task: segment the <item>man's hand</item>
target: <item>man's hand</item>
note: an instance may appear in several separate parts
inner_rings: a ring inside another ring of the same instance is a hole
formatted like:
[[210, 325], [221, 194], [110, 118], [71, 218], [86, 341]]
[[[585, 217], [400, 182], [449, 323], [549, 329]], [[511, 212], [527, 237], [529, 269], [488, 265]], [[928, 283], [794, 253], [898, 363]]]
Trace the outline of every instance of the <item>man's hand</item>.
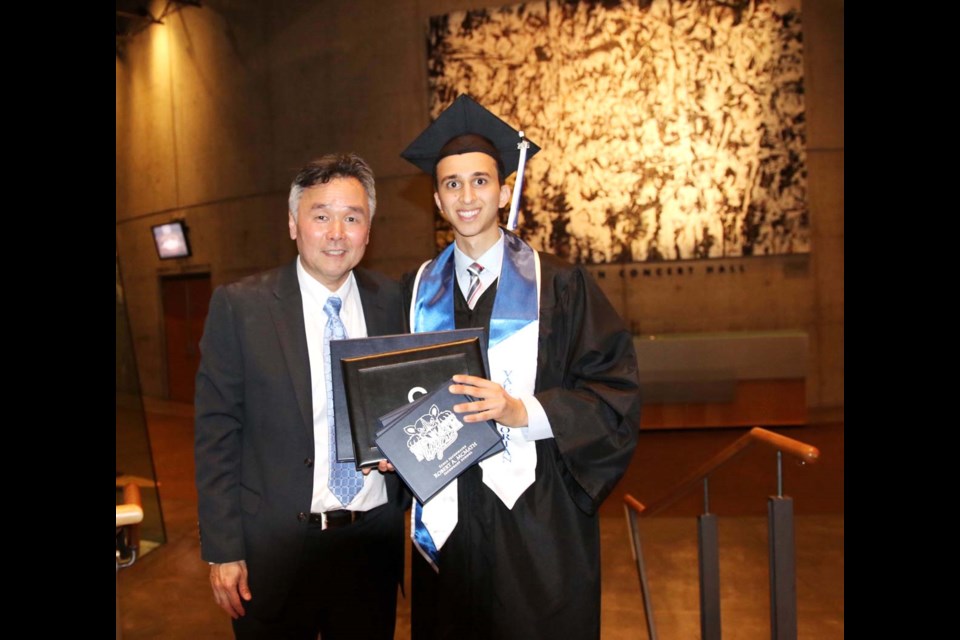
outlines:
[[239, 561], [220, 564], [211, 564], [210, 569], [210, 579], [216, 603], [229, 614], [231, 618], [236, 619], [245, 614], [241, 599], [248, 601], [252, 598], [247, 579], [248, 573], [245, 561]]
[[474, 412], [463, 417], [464, 422], [478, 422], [488, 420], [493, 420], [508, 427], [526, 427], [528, 423], [528, 417], [525, 405], [518, 399], [511, 396], [498, 383], [479, 377], [459, 374], [452, 377], [455, 383], [448, 388], [451, 393], [468, 395], [481, 399], [476, 401], [454, 405], [453, 410], [458, 413]]

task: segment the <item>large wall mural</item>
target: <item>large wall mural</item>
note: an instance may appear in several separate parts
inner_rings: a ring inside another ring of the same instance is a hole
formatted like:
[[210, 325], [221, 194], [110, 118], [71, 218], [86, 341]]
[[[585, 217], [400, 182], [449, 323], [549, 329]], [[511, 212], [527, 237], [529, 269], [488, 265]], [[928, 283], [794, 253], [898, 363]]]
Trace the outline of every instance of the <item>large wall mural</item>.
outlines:
[[[547, 0], [495, 9], [458, 12], [431, 18], [428, 56], [432, 117], [436, 117], [460, 93], [468, 93], [544, 148], [526, 166], [519, 233], [533, 245], [578, 262], [593, 263], [691, 259], [809, 252], [810, 237], [806, 196], [805, 133], [799, 0], [644, 0], [566, 1]], [[437, 246], [446, 246], [453, 236], [438, 222]]]

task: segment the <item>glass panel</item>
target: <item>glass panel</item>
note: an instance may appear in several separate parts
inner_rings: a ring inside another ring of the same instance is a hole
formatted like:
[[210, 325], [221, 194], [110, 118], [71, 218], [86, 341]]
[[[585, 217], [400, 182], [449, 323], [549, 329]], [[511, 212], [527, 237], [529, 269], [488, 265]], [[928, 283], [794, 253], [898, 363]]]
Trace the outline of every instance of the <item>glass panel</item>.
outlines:
[[117, 255], [116, 267], [116, 504], [122, 503], [122, 486], [133, 481], [140, 486], [143, 505], [144, 517], [141, 527], [141, 555], [147, 553], [166, 541], [162, 512], [156, 485], [156, 477], [138, 375], [132, 337], [129, 323], [119, 260]]

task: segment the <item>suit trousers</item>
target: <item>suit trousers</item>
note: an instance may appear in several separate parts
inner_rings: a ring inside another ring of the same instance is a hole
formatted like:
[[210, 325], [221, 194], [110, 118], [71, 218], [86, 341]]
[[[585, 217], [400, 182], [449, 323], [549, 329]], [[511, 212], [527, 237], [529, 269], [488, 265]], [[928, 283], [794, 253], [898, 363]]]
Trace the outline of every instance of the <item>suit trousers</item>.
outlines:
[[403, 557], [403, 519], [397, 515], [398, 508], [391, 504], [385, 504], [370, 511], [360, 520], [344, 527], [323, 530], [320, 524], [309, 524], [300, 563], [290, 591], [278, 616], [270, 620], [257, 619], [248, 614], [233, 621], [234, 634], [241, 640], [266, 639], [316, 640], [319, 632], [324, 640], [357, 639], [392, 640], [395, 626], [397, 589], [402, 579], [402, 563], [397, 560]]

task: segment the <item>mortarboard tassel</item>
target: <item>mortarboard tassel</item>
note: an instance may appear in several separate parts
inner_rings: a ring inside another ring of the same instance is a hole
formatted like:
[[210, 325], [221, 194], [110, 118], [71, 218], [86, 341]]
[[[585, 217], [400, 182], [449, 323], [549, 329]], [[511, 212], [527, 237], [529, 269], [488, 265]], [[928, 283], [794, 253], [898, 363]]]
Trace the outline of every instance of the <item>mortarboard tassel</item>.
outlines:
[[518, 210], [523, 181], [524, 170], [526, 159], [527, 150], [531, 145], [524, 137], [523, 131], [518, 131], [521, 141], [516, 144], [520, 152], [517, 173], [507, 225], [508, 230], [513, 231], [517, 229], [518, 215]]

